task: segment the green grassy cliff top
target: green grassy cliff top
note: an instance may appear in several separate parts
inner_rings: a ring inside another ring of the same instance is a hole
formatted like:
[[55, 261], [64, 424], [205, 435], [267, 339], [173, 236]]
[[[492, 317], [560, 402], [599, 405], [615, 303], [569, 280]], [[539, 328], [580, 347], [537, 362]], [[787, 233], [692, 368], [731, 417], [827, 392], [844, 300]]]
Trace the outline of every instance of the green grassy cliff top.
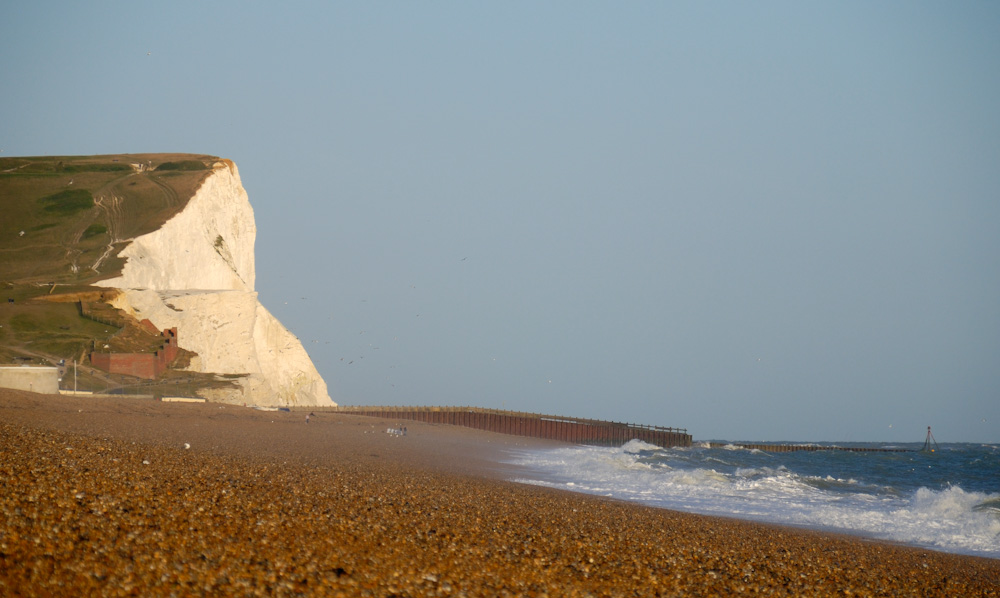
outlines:
[[85, 285], [119, 274], [122, 264], [116, 255], [130, 239], [154, 231], [184, 207], [219, 159], [213, 156], [182, 154], [125, 154], [101, 156], [8, 157], [0, 159], [0, 209], [4, 215], [0, 222], [0, 283]]

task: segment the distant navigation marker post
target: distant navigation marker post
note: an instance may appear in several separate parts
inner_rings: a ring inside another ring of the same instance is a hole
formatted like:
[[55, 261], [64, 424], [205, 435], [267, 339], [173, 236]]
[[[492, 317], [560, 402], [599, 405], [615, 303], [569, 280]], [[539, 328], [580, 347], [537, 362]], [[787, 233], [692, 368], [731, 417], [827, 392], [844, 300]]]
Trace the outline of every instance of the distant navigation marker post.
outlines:
[[937, 450], [938, 446], [931, 432], [931, 426], [928, 426], [927, 431], [927, 436], [925, 440], [925, 444], [921, 450], [921, 452], [934, 452]]

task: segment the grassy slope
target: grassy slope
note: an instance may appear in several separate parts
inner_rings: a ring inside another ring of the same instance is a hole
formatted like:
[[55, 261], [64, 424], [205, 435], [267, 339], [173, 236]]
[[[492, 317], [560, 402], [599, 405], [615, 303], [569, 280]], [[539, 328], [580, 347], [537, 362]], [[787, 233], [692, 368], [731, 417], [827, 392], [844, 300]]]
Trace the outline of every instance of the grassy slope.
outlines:
[[[214, 157], [170, 154], [144, 154], [115, 156], [0, 158], [0, 202], [4, 215], [0, 225], [0, 278], [22, 284], [38, 283], [85, 284], [116, 275], [123, 265], [113, 257], [123, 247], [126, 240], [155, 230], [184, 206], [210, 171]], [[205, 166], [200, 170], [159, 170], [158, 164], [196, 162]], [[96, 264], [112, 242], [116, 245], [110, 259]], [[137, 173], [131, 164], [155, 168]]]
[[[154, 231], [183, 208], [219, 159], [213, 156], [180, 154], [127, 154], [100, 156], [13, 157], [0, 159], [0, 286], [0, 364], [29, 363], [83, 362], [92, 346], [125, 352], [156, 350], [159, 340], [130, 326], [115, 326], [82, 316], [76, 293], [86, 293], [95, 298], [93, 282], [119, 275], [124, 261], [116, 257], [132, 238]], [[138, 385], [138, 381], [77, 368], [77, 388], [92, 390]], [[180, 377], [197, 386], [205, 386], [206, 377], [173, 371], [165, 377], [176, 387]], [[71, 301], [48, 301], [61, 295]], [[107, 310], [97, 300], [96, 310]]]

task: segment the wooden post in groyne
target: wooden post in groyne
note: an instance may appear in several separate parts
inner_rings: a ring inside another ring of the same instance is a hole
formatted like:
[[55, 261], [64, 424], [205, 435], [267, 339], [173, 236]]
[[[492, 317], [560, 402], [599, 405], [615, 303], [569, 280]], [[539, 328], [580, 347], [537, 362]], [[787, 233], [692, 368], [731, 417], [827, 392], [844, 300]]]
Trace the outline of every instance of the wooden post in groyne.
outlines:
[[330, 410], [338, 413], [439, 424], [455, 425], [511, 435], [548, 439], [579, 444], [606, 446], [620, 446], [634, 439], [662, 447], [690, 447], [693, 438], [687, 433], [686, 429], [615, 422], [473, 407], [398, 407], [340, 406]]

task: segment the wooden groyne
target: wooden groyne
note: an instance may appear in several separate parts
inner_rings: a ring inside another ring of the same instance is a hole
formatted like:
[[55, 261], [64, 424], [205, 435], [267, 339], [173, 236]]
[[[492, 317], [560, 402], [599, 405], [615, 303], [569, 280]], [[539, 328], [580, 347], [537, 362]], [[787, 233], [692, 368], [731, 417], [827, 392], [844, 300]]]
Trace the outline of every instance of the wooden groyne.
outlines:
[[915, 452], [909, 449], [889, 448], [867, 447], [847, 447], [831, 446], [784, 444], [758, 444], [726, 443], [713, 442], [708, 443], [710, 448], [719, 448], [734, 447], [753, 450], [754, 449], [766, 452], [786, 452], [809, 451], [837, 451], [860, 452]]
[[606, 446], [620, 446], [634, 439], [662, 447], [690, 447], [693, 441], [686, 429], [634, 424], [472, 407], [397, 407], [341, 406], [331, 410], [340, 413], [390, 419], [453, 425], [512, 435], [555, 440], [579, 444]]

